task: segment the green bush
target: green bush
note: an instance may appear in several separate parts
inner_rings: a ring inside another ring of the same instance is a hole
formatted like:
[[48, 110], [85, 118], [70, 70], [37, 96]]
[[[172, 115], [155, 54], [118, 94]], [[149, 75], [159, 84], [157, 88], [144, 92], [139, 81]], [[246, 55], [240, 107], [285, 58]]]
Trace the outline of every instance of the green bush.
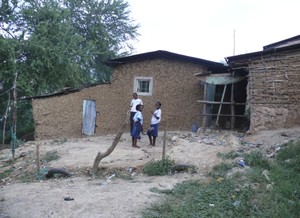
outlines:
[[42, 161], [44, 162], [48, 162], [59, 159], [60, 157], [57, 151], [49, 151], [43, 156]]
[[149, 162], [145, 165], [143, 169], [143, 173], [147, 174], [149, 176], [162, 176], [167, 174], [171, 172], [171, 169], [175, 162], [168, 157], [164, 158], [166, 159], [155, 161], [153, 160]]
[[212, 178], [225, 177], [228, 172], [233, 168], [235, 164], [233, 163], [222, 163], [214, 166], [212, 171], [209, 174], [209, 176], [214, 177]]
[[252, 167], [261, 167], [266, 169], [270, 169], [270, 163], [263, 155], [260, 151], [253, 151], [249, 154], [245, 154], [244, 156], [245, 160], [244, 160], [247, 164], [248, 165]]
[[0, 179], [3, 179], [10, 176], [10, 175], [13, 171], [13, 169], [7, 169], [9, 170], [5, 170], [5, 171], [0, 173]]
[[218, 152], [217, 155], [217, 156], [222, 158], [225, 159], [234, 159], [241, 156], [242, 155], [238, 152], [234, 151], [229, 151], [231, 152], [223, 153]]

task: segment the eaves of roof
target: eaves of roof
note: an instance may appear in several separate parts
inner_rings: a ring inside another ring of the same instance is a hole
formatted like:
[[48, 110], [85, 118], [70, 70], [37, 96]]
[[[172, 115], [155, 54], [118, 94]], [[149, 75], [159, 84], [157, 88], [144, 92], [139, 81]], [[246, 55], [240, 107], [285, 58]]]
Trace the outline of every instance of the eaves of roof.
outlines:
[[106, 64], [112, 67], [114, 67], [125, 64], [142, 61], [151, 59], [162, 58], [181, 61], [197, 64], [199, 64], [203, 65], [213, 72], [226, 72], [228, 69], [228, 67], [221, 63], [211, 61], [203, 59], [193, 57], [174, 53], [166, 51], [161, 50], [157, 50], [157, 51], [150, 52], [134, 55], [121, 58], [113, 59], [106, 62]]
[[78, 88], [70, 88], [70, 87], [62, 89], [62, 90], [55, 92], [47, 94], [45, 94], [34, 96], [24, 97], [20, 97], [19, 100], [25, 100], [38, 99], [51, 97], [65, 95], [72, 93], [74, 93], [86, 88], [97, 86], [100, 85], [109, 84], [111, 83], [105, 83], [101, 82], [101, 83], [90, 84], [88, 85], [84, 85]]
[[231, 62], [240, 61], [246, 61], [252, 58], [256, 58], [262, 56], [262, 55], [275, 54], [279, 52], [290, 51], [300, 49], [300, 44], [295, 44], [293, 45], [282, 47], [271, 49], [261, 51], [257, 52], [250, 53], [239, 55], [234, 56], [230, 56], [225, 58], [230, 65]]
[[300, 35], [299, 35], [286, 39], [282, 40], [268, 45], [263, 46], [263, 50], [271, 49], [275, 47], [277, 47], [290, 42], [292, 43], [294, 41], [299, 41], [300, 39]]

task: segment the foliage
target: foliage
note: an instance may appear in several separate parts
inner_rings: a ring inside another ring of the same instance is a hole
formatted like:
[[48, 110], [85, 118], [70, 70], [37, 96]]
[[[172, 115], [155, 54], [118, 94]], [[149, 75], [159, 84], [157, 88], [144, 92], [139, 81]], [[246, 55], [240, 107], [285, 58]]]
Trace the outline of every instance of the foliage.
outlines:
[[9, 176], [10, 176], [10, 175], [13, 171], [13, 169], [7, 169], [9, 170], [5, 170], [5, 171], [0, 173], [0, 180], [5, 178]]
[[41, 167], [39, 171], [36, 171], [35, 176], [36, 179], [39, 180], [45, 180], [46, 178], [46, 174], [48, 173], [48, 169], [45, 167]]
[[167, 158], [161, 160], [155, 161], [153, 160], [149, 162], [145, 165], [143, 169], [143, 173], [147, 174], [149, 176], [160, 176], [165, 175], [171, 172], [171, 169], [175, 162], [168, 157], [165, 157]]
[[198, 181], [189, 181], [176, 185], [174, 192], [170, 192], [167, 194], [165, 202], [161, 204], [155, 204], [143, 213], [144, 217], [176, 217], [180, 218], [199, 217], [234, 217], [242, 214], [245, 216], [249, 215], [248, 207], [248, 203], [252, 195], [252, 191], [248, 188], [244, 188], [243, 192], [237, 193], [235, 189], [236, 185], [230, 180], [225, 180], [219, 183], [214, 182], [207, 185], [199, 183]]
[[42, 161], [44, 162], [48, 162], [59, 159], [60, 157], [57, 151], [49, 151], [42, 157]]
[[[300, 176], [299, 172], [300, 154], [300, 142], [288, 145], [278, 153], [277, 159], [271, 164], [265, 160], [260, 152], [253, 152], [244, 156], [252, 165], [243, 173], [237, 173], [230, 176], [227, 175], [221, 180], [215, 177], [211, 177], [211, 182], [207, 183], [202, 183], [198, 181], [189, 181], [176, 185], [174, 189], [165, 191], [153, 190], [158, 193], [164, 193], [165, 198], [162, 202], [154, 204], [143, 212], [143, 216], [148, 218], [161, 217], [234, 217], [240, 216], [247, 217], [300, 217]], [[222, 172], [226, 172], [230, 166], [222, 164], [221, 166], [215, 167], [213, 171]], [[262, 174], [268, 168], [269, 180]], [[216, 172], [211, 174], [216, 175]]]
[[7, 83], [18, 69], [18, 87], [22, 89], [26, 94], [36, 94], [52, 92], [64, 87], [75, 87], [81, 84], [88, 83], [95, 81], [109, 81], [109, 69], [103, 62], [109, 59], [126, 54], [132, 50], [129, 40], [135, 39], [138, 34], [137, 31], [138, 25], [135, 25], [133, 20], [129, 16], [130, 12], [128, 8], [128, 4], [122, 0], [108, 1], [86, 0], [88, 1], [70, 0], [61, 1], [57, 0], [26, 0], [24, 1], [5, 1], [1, 4], [2, 24], [0, 25], [1, 31], [0, 69], [4, 72], [0, 81]]
[[216, 178], [221, 178], [225, 176], [226, 176], [226, 175], [229, 171], [230, 170], [234, 167], [234, 164], [230, 163], [223, 163], [219, 164], [213, 167], [213, 169], [209, 174], [211, 177]]
[[234, 151], [229, 151], [231, 152], [223, 153], [218, 152], [217, 155], [218, 156], [224, 159], [234, 159], [241, 156], [242, 155], [238, 152]]
[[[82, 85], [100, 82], [109, 82], [111, 75], [110, 68], [105, 65], [104, 61], [130, 53], [133, 49], [129, 42], [138, 36], [137, 31], [138, 27], [130, 17], [129, 4], [123, 0], [88, 0], [84, 1], [76, 0], [3, 0], [0, 4], [0, 117], [0, 125], [2, 126], [9, 93], [11, 93], [15, 76], [17, 74], [17, 89], [18, 97], [25, 96], [31, 96], [52, 93], [67, 87], [77, 88]], [[33, 125], [32, 121], [31, 108], [18, 101], [18, 109], [23, 116], [18, 122], [17, 128], [26, 128]], [[7, 129], [12, 125], [9, 119]]]
[[254, 167], [259, 167], [267, 169], [270, 169], [270, 164], [268, 160], [264, 158], [262, 153], [259, 151], [252, 151], [250, 154], [246, 154], [244, 155], [245, 161], [249, 166]]

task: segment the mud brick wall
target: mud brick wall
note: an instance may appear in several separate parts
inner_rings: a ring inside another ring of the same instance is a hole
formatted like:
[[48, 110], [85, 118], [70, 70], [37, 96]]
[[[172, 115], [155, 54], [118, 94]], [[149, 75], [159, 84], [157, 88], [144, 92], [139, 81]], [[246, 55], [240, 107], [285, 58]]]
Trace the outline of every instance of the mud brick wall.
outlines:
[[262, 55], [261, 57], [251, 60], [249, 66], [249, 76], [248, 91], [249, 95], [251, 116], [250, 125], [250, 131], [254, 132], [259, 130], [283, 128], [291, 127], [300, 124], [300, 50], [289, 52], [274, 53], [266, 55]]
[[[199, 86], [199, 82], [193, 74], [207, 70], [201, 65], [165, 59], [152, 59], [118, 66], [113, 69], [113, 76], [111, 84], [98, 85], [93, 87], [85, 88], [77, 92], [65, 95], [42, 98], [37, 98], [32, 100], [34, 118], [36, 126], [35, 135], [36, 139], [48, 139], [70, 137], [81, 137], [83, 99], [96, 100], [96, 110], [100, 112], [100, 116], [97, 117], [96, 124], [96, 135], [113, 134], [117, 132], [126, 115], [128, 110], [134, 89], [134, 77], [153, 77], [153, 92], [151, 96], [140, 96], [144, 103], [144, 129], [147, 129], [150, 124], [151, 115], [149, 110], [154, 109], [155, 101], [160, 100], [162, 104], [163, 120], [168, 122], [168, 130], [191, 130], [192, 125], [195, 121], [199, 126], [202, 122], [202, 109], [201, 105], [197, 104], [197, 100], [203, 98], [203, 89]], [[164, 130], [164, 121], [159, 129]]]

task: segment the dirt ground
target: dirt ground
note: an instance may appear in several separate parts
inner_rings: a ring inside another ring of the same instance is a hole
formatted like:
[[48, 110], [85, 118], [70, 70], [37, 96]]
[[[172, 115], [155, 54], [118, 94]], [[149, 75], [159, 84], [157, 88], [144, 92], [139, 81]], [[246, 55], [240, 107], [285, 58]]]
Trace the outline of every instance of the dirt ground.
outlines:
[[[160, 160], [162, 155], [163, 133], [159, 135], [156, 147], [149, 147], [146, 135], [138, 143], [141, 149], [132, 148], [130, 135], [126, 133], [122, 136], [121, 141], [111, 155], [103, 159], [99, 166], [101, 167], [100, 175], [92, 176], [90, 172], [98, 150], [104, 152], [112, 143], [114, 135], [95, 137], [28, 142], [16, 150], [16, 158], [12, 163], [10, 149], [4, 149], [0, 151], [0, 173], [10, 170], [11, 174], [0, 181], [0, 218], [8, 217], [15, 218], [66, 217], [95, 218], [106, 217], [141, 217], [141, 211], [153, 203], [162, 200], [163, 195], [150, 191], [154, 188], [163, 189], [171, 189], [178, 183], [193, 179], [208, 181], [206, 176], [213, 166], [223, 161], [216, 154], [237, 150], [249, 151], [253, 149], [261, 149], [268, 157], [272, 158], [284, 143], [300, 139], [300, 127], [289, 129], [282, 129], [274, 131], [266, 131], [251, 135], [230, 131], [207, 130], [196, 133], [188, 132], [168, 132], [166, 144], [166, 154], [178, 164], [190, 164], [196, 166], [196, 173], [178, 173], [171, 175], [150, 177], [143, 174], [141, 170], [144, 165], [151, 160]], [[68, 178], [58, 178], [42, 180], [33, 180], [37, 167], [37, 154], [36, 149], [38, 143], [40, 145], [39, 152], [43, 167], [62, 167], [74, 175]], [[58, 159], [45, 161], [46, 157], [49, 152], [56, 154]], [[65, 197], [71, 197], [72, 201], [66, 201]]]

